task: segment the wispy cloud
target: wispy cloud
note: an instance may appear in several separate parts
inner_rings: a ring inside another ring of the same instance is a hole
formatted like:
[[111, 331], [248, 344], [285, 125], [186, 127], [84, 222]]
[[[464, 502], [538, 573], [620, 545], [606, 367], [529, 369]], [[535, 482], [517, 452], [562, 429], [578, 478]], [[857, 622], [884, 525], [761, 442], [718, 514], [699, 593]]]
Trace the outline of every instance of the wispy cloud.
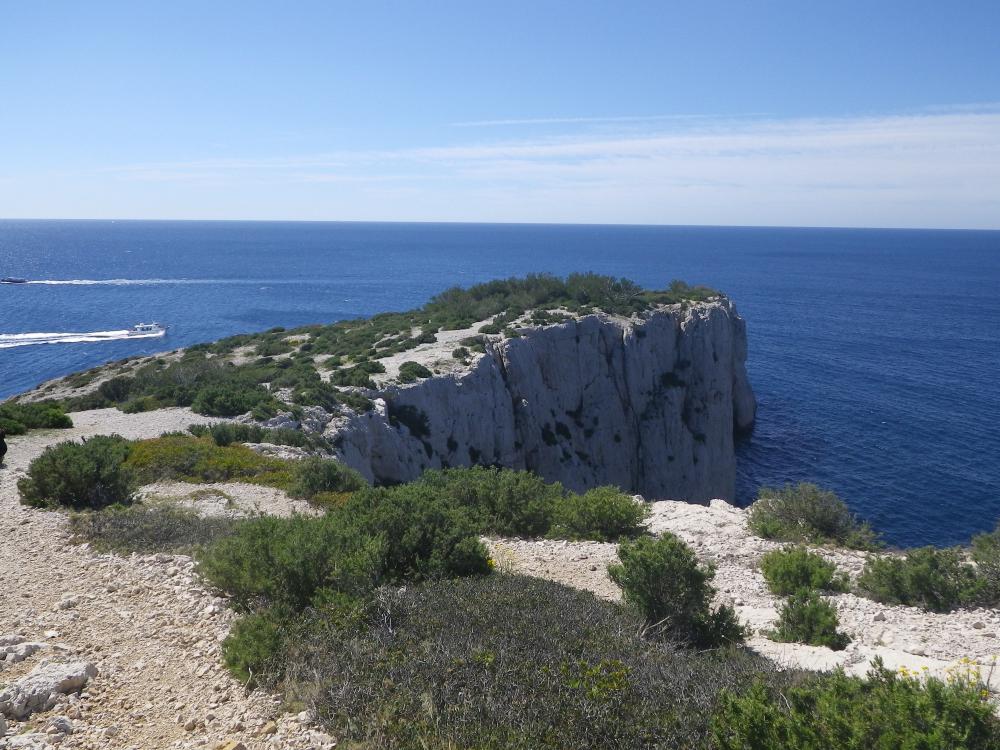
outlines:
[[574, 125], [603, 124], [648, 123], [671, 121], [688, 121], [710, 119], [712, 115], [698, 114], [666, 114], [662, 115], [624, 116], [589, 117], [561, 117], [478, 120], [449, 123], [453, 127], [489, 127], [569, 124]]
[[565, 131], [543, 137], [470, 140], [406, 149], [335, 150], [301, 155], [120, 165], [106, 169], [104, 176], [122, 184], [180, 184], [193, 190], [224, 187], [259, 213], [288, 200], [286, 215], [297, 205], [315, 204], [319, 218], [350, 218], [542, 221], [1000, 227], [1000, 112], [977, 108], [870, 117], [723, 120], [697, 117], [684, 122], [657, 123], [637, 133], [626, 125], [636, 118], [621, 118], [622, 128], [588, 132]]

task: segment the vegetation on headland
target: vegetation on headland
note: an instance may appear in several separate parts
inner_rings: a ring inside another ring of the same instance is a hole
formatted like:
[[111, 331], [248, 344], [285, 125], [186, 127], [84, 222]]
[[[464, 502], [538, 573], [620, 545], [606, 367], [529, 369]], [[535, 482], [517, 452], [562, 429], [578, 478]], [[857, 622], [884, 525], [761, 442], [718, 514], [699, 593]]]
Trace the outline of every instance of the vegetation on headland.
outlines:
[[[372, 376], [386, 372], [379, 360], [435, 341], [438, 331], [463, 329], [488, 320], [480, 335], [471, 337], [455, 350], [464, 361], [472, 352], [484, 352], [485, 334], [512, 337], [520, 334], [511, 326], [522, 317], [527, 325], [543, 325], [598, 311], [618, 315], [639, 315], [660, 305], [696, 303], [719, 295], [715, 290], [675, 281], [662, 291], [646, 291], [628, 279], [584, 273], [561, 278], [544, 274], [493, 281], [466, 288], [449, 288], [416, 310], [292, 329], [274, 328], [262, 333], [232, 336], [213, 343], [192, 346], [175, 356], [109, 365], [104, 372], [117, 372], [87, 394], [66, 399], [64, 405], [69, 411], [113, 406], [132, 414], [172, 406], [188, 406], [203, 415], [226, 417], [248, 413], [263, 421], [285, 410], [317, 405], [331, 410], [339, 404], [358, 411], [372, 408], [364, 390], [376, 387]], [[412, 361], [403, 363], [397, 377], [398, 383], [411, 383], [432, 374], [424, 365]], [[66, 385], [81, 387], [91, 384], [102, 371], [93, 370], [66, 378]]]
[[0, 404], [0, 429], [10, 436], [21, 435], [32, 429], [61, 428], [69, 428], [73, 426], [71, 418], [66, 414], [62, 405], [51, 401], [44, 401], [29, 403], [16, 403], [11, 401]]
[[23, 504], [46, 508], [99, 509], [110, 506], [130, 504], [138, 486], [164, 480], [199, 482], [242, 481], [272, 486], [289, 491], [294, 496], [315, 501], [326, 493], [352, 492], [366, 483], [356, 472], [332, 460], [317, 458], [300, 461], [286, 460], [264, 456], [241, 444], [218, 445], [209, 437], [198, 437], [182, 433], [172, 433], [153, 439], [132, 441], [116, 436], [98, 436], [79, 442], [68, 441], [49, 447], [29, 465], [26, 477], [19, 480], [18, 487]]
[[762, 538], [781, 541], [820, 544], [830, 544], [864, 550], [871, 550], [880, 547], [878, 536], [866, 522], [860, 521], [834, 493], [809, 483], [801, 483], [777, 489], [764, 487], [759, 490], [758, 497], [750, 509], [748, 523], [751, 531]]
[[[975, 535], [970, 549], [924, 547], [905, 550], [900, 554], [870, 555], [854, 586], [855, 593], [883, 603], [913, 606], [930, 611], [945, 612], [961, 607], [1000, 606], [1000, 528], [999, 524], [993, 532]], [[800, 543], [842, 546], [871, 551], [881, 547], [878, 536], [869, 525], [856, 518], [835, 494], [810, 484], [801, 484], [777, 490], [763, 487], [755, 504], [750, 508], [748, 522], [750, 530], [763, 538]], [[767, 554], [762, 561], [762, 571], [774, 593], [833, 588], [837, 590], [846, 585], [819, 556], [799, 549]]]

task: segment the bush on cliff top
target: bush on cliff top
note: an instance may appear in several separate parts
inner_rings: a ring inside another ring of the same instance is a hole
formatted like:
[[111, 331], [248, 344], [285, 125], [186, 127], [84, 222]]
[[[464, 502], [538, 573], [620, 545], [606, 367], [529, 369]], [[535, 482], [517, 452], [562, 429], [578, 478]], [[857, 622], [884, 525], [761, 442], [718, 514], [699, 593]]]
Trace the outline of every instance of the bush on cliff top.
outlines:
[[877, 661], [866, 678], [849, 677], [839, 670], [827, 676], [813, 676], [789, 687], [762, 682], [745, 691], [729, 690], [720, 698], [720, 707], [712, 722], [713, 747], [723, 750], [772, 750], [784, 747], [799, 750], [828, 750], [832, 748], [960, 748], [964, 750], [986, 750], [1000, 746], [1000, 724], [989, 701], [982, 696], [982, 684], [974, 677], [960, 674], [947, 681], [892, 672]]
[[878, 537], [867, 524], [858, 520], [843, 501], [832, 492], [824, 490], [813, 484], [801, 483], [797, 485], [787, 485], [781, 489], [761, 488], [756, 501], [750, 508], [748, 522], [750, 530], [760, 537], [782, 541], [821, 544], [828, 543], [865, 550], [873, 549], [879, 546]]
[[780, 611], [777, 629], [770, 634], [773, 639], [780, 642], [797, 642], [809, 645], [826, 647], [832, 650], [843, 650], [851, 640], [848, 636], [838, 631], [839, 621], [836, 609], [833, 605], [821, 598], [814, 589], [803, 588], [794, 594], [785, 602]]
[[775, 550], [765, 554], [760, 561], [760, 568], [770, 590], [777, 595], [790, 595], [802, 589], [825, 591], [847, 591], [848, 582], [845, 576], [837, 574], [836, 567], [821, 556], [811, 552], [802, 547], [794, 547], [781, 550]]
[[981, 534], [974, 536], [972, 542], [972, 557], [977, 566], [977, 576], [983, 581], [983, 593], [984, 601], [992, 606], [1000, 605], [1000, 523], [993, 532]]
[[9, 435], [21, 435], [32, 429], [59, 428], [71, 428], [73, 424], [61, 405], [50, 401], [27, 403], [12, 403], [0, 404], [0, 427]]
[[98, 509], [110, 505], [130, 502], [137, 485], [135, 473], [125, 464], [132, 447], [127, 440], [115, 435], [94, 437], [80, 443], [64, 442], [48, 448], [29, 465], [27, 476], [19, 480], [18, 487], [23, 504], [39, 507], [70, 507], [76, 509]]
[[622, 538], [632, 538], [642, 533], [648, 509], [629, 495], [613, 487], [600, 487], [581, 494], [567, 492], [560, 483], [548, 483], [536, 475], [525, 471], [477, 466], [442, 470], [428, 470], [413, 484], [431, 487], [437, 492], [472, 510], [478, 520], [479, 533], [527, 538], [548, 537], [579, 540], [612, 541]]
[[424, 487], [404, 486], [389, 488], [370, 488], [356, 493], [322, 517], [263, 518], [246, 521], [234, 534], [203, 553], [199, 559], [199, 570], [215, 585], [229, 593], [237, 605], [247, 610], [260, 606], [284, 606], [296, 611], [319, 604], [331, 593], [360, 597], [382, 583], [489, 572], [486, 553], [478, 538], [475, 520], [468, 510]]
[[[702, 653], [638, 637], [643, 622], [629, 610], [567, 586], [533, 578], [498, 574], [493, 576], [434, 581], [401, 589], [381, 589], [363, 605], [321, 616], [295, 630], [280, 682], [287, 699], [309, 701], [322, 725], [350, 746], [370, 748], [507, 748], [522, 750], [551, 747], [593, 749], [701, 747], [706, 741], [718, 694], [725, 689], [741, 694], [755, 679], [783, 688], [789, 678], [763, 659], [739, 648]], [[260, 623], [254, 643], [265, 653], [281, 633], [270, 623]]]
[[711, 611], [713, 567], [699, 564], [691, 548], [673, 534], [667, 533], [658, 538], [646, 537], [620, 544], [618, 553], [621, 563], [608, 566], [608, 572], [612, 580], [622, 588], [624, 599], [645, 617], [647, 633], [701, 647], [713, 647], [721, 644], [741, 642], [746, 635], [732, 608], [725, 605]]
[[861, 593], [879, 602], [919, 607], [928, 611], [945, 612], [961, 607], [988, 603], [989, 582], [980, 576], [976, 568], [965, 561], [963, 551], [957, 548], [947, 549], [924, 547], [907, 550], [905, 557], [890, 556], [869, 559], [856, 584]]

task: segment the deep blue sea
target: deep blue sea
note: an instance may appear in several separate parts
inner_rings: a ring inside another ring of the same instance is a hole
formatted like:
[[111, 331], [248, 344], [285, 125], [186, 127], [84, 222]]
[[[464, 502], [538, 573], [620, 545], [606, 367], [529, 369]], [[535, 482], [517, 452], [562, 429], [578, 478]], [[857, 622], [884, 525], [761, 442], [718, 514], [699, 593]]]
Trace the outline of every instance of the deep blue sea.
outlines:
[[[0, 399], [44, 380], [111, 360], [279, 325], [288, 327], [414, 307], [448, 286], [538, 271], [565, 274], [578, 269], [629, 277], [649, 287], [662, 287], [676, 277], [728, 292], [749, 324], [749, 374], [760, 404], [757, 429], [739, 451], [740, 499], [749, 502], [758, 486], [808, 480], [833, 488], [896, 545], [953, 544], [995, 526], [1000, 510], [1000, 232], [611, 226], [208, 222], [0, 221], [0, 274], [47, 283], [0, 285]], [[166, 340], [122, 340], [13, 346], [12, 335], [113, 332], [153, 318], [171, 326]]]

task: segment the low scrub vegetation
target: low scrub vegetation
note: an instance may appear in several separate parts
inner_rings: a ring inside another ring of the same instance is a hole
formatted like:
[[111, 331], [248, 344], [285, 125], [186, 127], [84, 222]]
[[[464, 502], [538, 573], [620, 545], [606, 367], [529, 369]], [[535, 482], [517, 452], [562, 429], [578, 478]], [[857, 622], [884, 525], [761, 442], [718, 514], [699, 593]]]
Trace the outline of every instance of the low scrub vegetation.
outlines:
[[[647, 291], [627, 279], [584, 273], [561, 278], [544, 274], [489, 282], [464, 289], [448, 289], [417, 310], [313, 326], [240, 335], [188, 348], [179, 358], [151, 360], [125, 369], [126, 362], [118, 362], [117, 375], [101, 383], [94, 392], [67, 401], [72, 410], [114, 406], [133, 413], [173, 406], [189, 406], [196, 412], [211, 416], [234, 416], [250, 412], [259, 421], [273, 416], [285, 406], [274, 397], [277, 388], [291, 389], [293, 404], [330, 407], [337, 403], [359, 411], [371, 408], [370, 402], [351, 389], [376, 387], [371, 375], [385, 371], [379, 359], [408, 351], [421, 344], [434, 342], [438, 331], [466, 328], [482, 320], [495, 319], [498, 333], [528, 310], [534, 310], [535, 323], [555, 322], [563, 316], [546, 310], [561, 307], [578, 314], [598, 310], [625, 315], [639, 313], [657, 305], [705, 300], [719, 293], [676, 281], [663, 291]], [[399, 379], [405, 383], [431, 376], [429, 369], [415, 362], [404, 362]], [[485, 351], [482, 336], [462, 341], [459, 350]], [[92, 382], [96, 372], [70, 381], [80, 387]], [[320, 376], [320, 368], [329, 372], [329, 383]], [[238, 353], [238, 365], [228, 359]], [[258, 358], [245, 361], [249, 354]]]
[[990, 603], [991, 581], [965, 560], [965, 553], [960, 548], [943, 549], [924, 547], [907, 550], [905, 556], [888, 556], [869, 559], [857, 582], [859, 592], [879, 602], [912, 606], [936, 612], [945, 612], [961, 607]]
[[17, 482], [23, 504], [45, 508], [67, 507], [75, 509], [98, 509], [111, 505], [129, 503], [137, 484], [137, 477], [130, 467], [126, 465], [132, 446], [128, 441], [118, 436], [97, 436], [79, 443], [68, 441], [49, 447], [29, 465], [27, 476]]
[[965, 750], [985, 750], [1000, 746], [1000, 724], [976, 674], [958, 673], [946, 681], [892, 672], [877, 661], [866, 679], [846, 676], [842, 671], [801, 680], [799, 684], [788, 686], [775, 685], [773, 680], [762, 681], [742, 693], [731, 689], [724, 694], [712, 723], [712, 746], [721, 750], [769, 750], [788, 747], [798, 750], [827, 750], [835, 748], [961, 748]]
[[816, 553], [810, 552], [803, 547], [794, 547], [786, 549], [771, 551], [763, 556], [760, 563], [760, 568], [770, 590], [777, 595], [790, 595], [802, 589], [837, 592], [847, 590], [848, 584], [846, 577], [837, 573], [835, 566]]
[[424, 492], [405, 492], [406, 486], [358, 492], [322, 517], [261, 518], [244, 521], [233, 536], [224, 539], [199, 555], [199, 570], [212, 583], [229, 594], [237, 607], [246, 612], [267, 609], [295, 614], [309, 607], [321, 607], [330, 602], [362, 598], [382, 584], [490, 572], [486, 550], [479, 541], [472, 513], [424, 488]]
[[616, 487], [606, 486], [589, 490], [583, 494], [569, 493], [554, 502], [552, 517], [552, 524], [548, 532], [550, 537], [572, 539], [587, 539], [595, 541], [612, 541], [636, 536], [642, 532], [649, 511], [645, 504], [637, 501]]
[[138, 441], [133, 444], [127, 463], [143, 484], [164, 480], [199, 482], [253, 481], [278, 486], [287, 485], [290, 480], [290, 463], [279, 459], [263, 456], [245, 446], [237, 444], [219, 446], [209, 438], [198, 438], [180, 433], [175, 433], [156, 438]]
[[327, 505], [332, 495], [342, 496], [366, 486], [363, 477], [334, 460], [318, 458], [290, 461], [261, 455], [241, 444], [218, 445], [210, 436], [198, 437], [182, 433], [170, 433], [154, 439], [129, 441], [117, 436], [93, 438], [82, 443], [66, 442], [49, 448], [30, 464], [28, 474], [18, 485], [24, 504], [44, 507], [99, 508], [116, 504], [127, 504], [137, 486], [165, 480], [201, 483], [243, 481], [281, 488], [297, 497]]
[[983, 582], [983, 593], [985, 601], [994, 606], [1000, 603], [1000, 523], [993, 532], [976, 535], [973, 539], [971, 555], [977, 567], [977, 575]]
[[102, 552], [112, 551], [124, 554], [161, 552], [181, 554], [188, 553], [233, 533], [237, 521], [229, 518], [200, 516], [194, 510], [163, 504], [137, 504], [126, 507], [113, 506], [100, 512], [77, 513], [70, 517], [70, 527], [74, 535]]
[[432, 373], [426, 366], [414, 361], [406, 361], [400, 365], [398, 378], [401, 383], [410, 383], [415, 382], [420, 379], [431, 377]]
[[713, 612], [710, 607], [714, 591], [710, 584], [715, 572], [711, 567], [698, 563], [693, 551], [676, 536], [668, 533], [659, 538], [643, 538], [621, 544], [618, 552], [621, 563], [607, 567], [611, 579], [622, 588], [624, 599], [645, 617], [647, 633], [684, 643], [707, 647], [743, 641], [745, 634], [732, 607], [722, 606]]
[[32, 429], [61, 428], [69, 428], [73, 426], [72, 421], [60, 404], [47, 401], [20, 404], [12, 402], [0, 404], [0, 430], [4, 431], [9, 435], [21, 435]]
[[851, 640], [848, 636], [838, 631], [839, 621], [836, 609], [832, 604], [822, 599], [815, 590], [803, 588], [788, 598], [780, 610], [777, 628], [770, 634], [773, 639], [782, 642], [796, 642], [816, 646], [821, 646], [836, 650], [843, 650]]
[[[498, 574], [379, 590], [362, 605], [315, 616], [308, 626], [294, 630], [295, 646], [278, 683], [289, 699], [309, 702], [321, 723], [352, 748], [506, 748], [526, 750], [546, 747], [596, 749], [703, 747], [720, 693], [741, 693], [756, 679], [781, 688], [788, 679], [764, 660], [738, 648], [703, 653], [638, 636], [642, 621], [630, 610], [559, 584], [525, 577]], [[255, 627], [259, 643], [282, 639], [282, 631], [263, 621]]]
[[427, 487], [473, 511], [480, 533], [524, 538], [547, 537], [580, 540], [609, 541], [637, 536], [643, 532], [648, 508], [614, 487], [600, 487], [581, 494], [568, 492], [558, 483], [548, 483], [530, 472], [488, 467], [472, 467], [427, 471], [413, 484]]
[[797, 485], [788, 485], [781, 489], [762, 488], [755, 503], [750, 508], [748, 523], [751, 531], [762, 538], [790, 542], [821, 544], [831, 544], [865, 550], [876, 549], [879, 545], [878, 537], [869, 525], [858, 520], [843, 501], [832, 492], [824, 490], [813, 484], [801, 483]]
[[234, 443], [264, 443], [305, 448], [325, 447], [325, 441], [311, 437], [303, 431], [283, 428], [269, 429], [253, 424], [242, 424], [230, 422], [221, 422], [210, 425], [189, 425], [188, 432], [197, 437], [210, 437], [217, 446], [224, 447]]

